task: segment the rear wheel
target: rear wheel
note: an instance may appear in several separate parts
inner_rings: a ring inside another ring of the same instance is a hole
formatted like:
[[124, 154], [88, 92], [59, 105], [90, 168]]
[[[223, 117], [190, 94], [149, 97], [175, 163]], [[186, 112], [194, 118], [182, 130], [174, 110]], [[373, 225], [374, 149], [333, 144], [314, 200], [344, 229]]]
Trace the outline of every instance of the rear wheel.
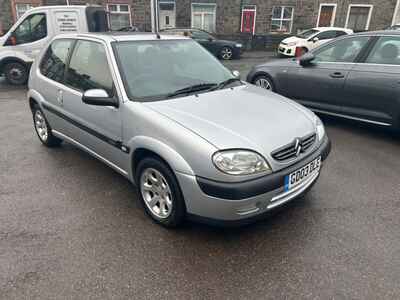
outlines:
[[10, 62], [12, 63], [7, 63], [4, 68], [4, 72], [6, 79], [10, 84], [15, 85], [22, 85], [26, 83], [28, 79], [28, 74], [29, 72], [27, 67], [25, 64], [18, 62]]
[[253, 82], [256, 86], [258, 86], [267, 90], [274, 91], [274, 86], [272, 80], [266, 75], [260, 75], [256, 77]]
[[177, 227], [183, 222], [186, 213], [186, 209], [183, 196], [180, 189], [179, 185], [175, 176], [168, 166], [160, 159], [153, 157], [146, 157], [138, 165], [136, 173], [136, 182], [139, 188], [139, 197], [148, 215], [157, 223], [167, 227]]
[[53, 147], [58, 146], [61, 144], [62, 140], [54, 136], [51, 131], [51, 128], [48, 123], [42, 111], [39, 107], [38, 105], [34, 105], [32, 109], [34, 127], [39, 139], [45, 146], [49, 147]]

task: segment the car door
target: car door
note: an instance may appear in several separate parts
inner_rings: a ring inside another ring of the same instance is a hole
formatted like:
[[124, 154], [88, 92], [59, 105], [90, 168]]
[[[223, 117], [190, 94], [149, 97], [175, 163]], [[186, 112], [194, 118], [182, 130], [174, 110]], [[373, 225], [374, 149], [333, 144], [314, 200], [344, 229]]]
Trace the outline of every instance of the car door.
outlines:
[[343, 95], [344, 83], [350, 71], [354, 66], [357, 58], [366, 46], [370, 38], [366, 36], [357, 36], [338, 40], [313, 51], [315, 58], [309, 65], [305, 66], [298, 64], [297, 68], [291, 68], [288, 72], [288, 95], [299, 102], [316, 110], [321, 110], [335, 112], [341, 111], [341, 102]]
[[59, 116], [65, 114], [62, 95], [64, 88], [64, 78], [68, 57], [73, 47], [74, 41], [73, 39], [57, 39], [52, 42], [41, 59], [39, 66], [39, 70], [36, 78], [39, 82], [35, 85], [41, 87], [40, 92], [44, 100], [42, 103], [43, 107], [46, 111], [46, 115], [51, 125], [52, 129], [63, 132], [68, 124], [66, 124], [66, 120]]
[[341, 100], [344, 114], [368, 121], [381, 123], [385, 125], [390, 124], [397, 124], [400, 120], [400, 36], [380, 36], [362, 62], [358, 62], [350, 72], [344, 88], [344, 96]]
[[7, 47], [11, 46], [13, 50], [22, 55], [26, 61], [33, 61], [42, 49], [44, 45], [48, 42], [50, 36], [52, 36], [52, 28], [49, 24], [48, 19], [48, 12], [45, 11], [41, 12], [37, 12], [27, 15], [24, 20], [20, 23], [10, 35], [5, 43]]
[[121, 168], [124, 162], [123, 153], [121, 149], [122, 143], [122, 123], [120, 109], [113, 107], [98, 106], [85, 104], [82, 100], [83, 93], [88, 90], [95, 89], [101, 89], [106, 91], [110, 97], [118, 97], [115, 87], [113, 71], [110, 67], [110, 55], [107, 51], [106, 45], [98, 41], [78, 39], [76, 43], [70, 59], [65, 78], [65, 83], [66, 87], [63, 93], [63, 101], [67, 116], [70, 120], [70, 125], [67, 132], [69, 136], [98, 155]]

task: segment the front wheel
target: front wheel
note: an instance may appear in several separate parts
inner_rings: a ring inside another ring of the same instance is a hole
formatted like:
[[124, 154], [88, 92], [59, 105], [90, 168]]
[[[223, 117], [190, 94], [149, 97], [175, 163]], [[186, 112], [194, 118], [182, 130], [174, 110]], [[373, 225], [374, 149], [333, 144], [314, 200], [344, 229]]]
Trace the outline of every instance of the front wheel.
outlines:
[[29, 72], [27, 67], [25, 64], [18, 62], [12, 62], [7, 64], [6, 64], [4, 68], [4, 72], [6, 79], [10, 84], [15, 85], [22, 85], [26, 83], [28, 79], [28, 74]]
[[260, 75], [256, 77], [253, 82], [256, 86], [258, 86], [267, 90], [274, 91], [274, 86], [272, 81], [268, 76], [264, 75]]
[[220, 52], [220, 57], [224, 60], [231, 60], [233, 57], [233, 49], [230, 47], [226, 46], [222, 48]]
[[138, 186], [140, 199], [148, 215], [157, 223], [167, 227], [177, 227], [183, 222], [186, 213], [186, 209], [183, 196], [176, 178], [170, 168], [160, 159], [153, 157], [146, 157], [138, 165], [136, 173], [136, 182]]
[[39, 139], [45, 146], [49, 147], [53, 147], [58, 146], [61, 144], [62, 140], [54, 136], [51, 131], [51, 128], [48, 123], [42, 111], [37, 104], [32, 109], [34, 127]]

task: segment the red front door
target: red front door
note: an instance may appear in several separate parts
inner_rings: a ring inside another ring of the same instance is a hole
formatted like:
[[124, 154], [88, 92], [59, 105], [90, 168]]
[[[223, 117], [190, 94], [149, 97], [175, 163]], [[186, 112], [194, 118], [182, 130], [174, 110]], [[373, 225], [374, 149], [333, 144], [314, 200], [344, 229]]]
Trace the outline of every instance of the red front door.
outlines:
[[255, 11], [253, 10], [244, 10], [242, 13], [242, 29], [241, 31], [245, 33], [249, 33], [253, 34], [254, 33], [255, 23]]

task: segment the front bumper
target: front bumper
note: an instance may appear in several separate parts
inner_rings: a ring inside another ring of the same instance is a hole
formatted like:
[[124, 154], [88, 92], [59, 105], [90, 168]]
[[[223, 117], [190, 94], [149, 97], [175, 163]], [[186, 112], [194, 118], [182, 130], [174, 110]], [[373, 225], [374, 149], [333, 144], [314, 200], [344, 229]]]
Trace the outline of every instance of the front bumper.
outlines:
[[329, 140], [326, 136], [320, 147], [301, 161], [281, 171], [252, 180], [238, 183], [225, 183], [179, 173], [177, 173], [177, 178], [180, 184], [185, 200], [187, 211], [190, 218], [201, 222], [205, 222], [213, 224], [232, 225], [239, 225], [248, 223], [263, 217], [273, 209], [282, 205], [306, 193], [318, 179], [319, 173], [310, 178], [306, 181], [292, 190], [284, 192], [284, 177], [294, 171], [300, 168], [320, 156], [325, 160], [330, 152], [331, 145]]
[[278, 47], [278, 51], [277, 49], [278, 54], [290, 57], [294, 57], [295, 55], [296, 50], [296, 46], [289, 46], [281, 44]]

